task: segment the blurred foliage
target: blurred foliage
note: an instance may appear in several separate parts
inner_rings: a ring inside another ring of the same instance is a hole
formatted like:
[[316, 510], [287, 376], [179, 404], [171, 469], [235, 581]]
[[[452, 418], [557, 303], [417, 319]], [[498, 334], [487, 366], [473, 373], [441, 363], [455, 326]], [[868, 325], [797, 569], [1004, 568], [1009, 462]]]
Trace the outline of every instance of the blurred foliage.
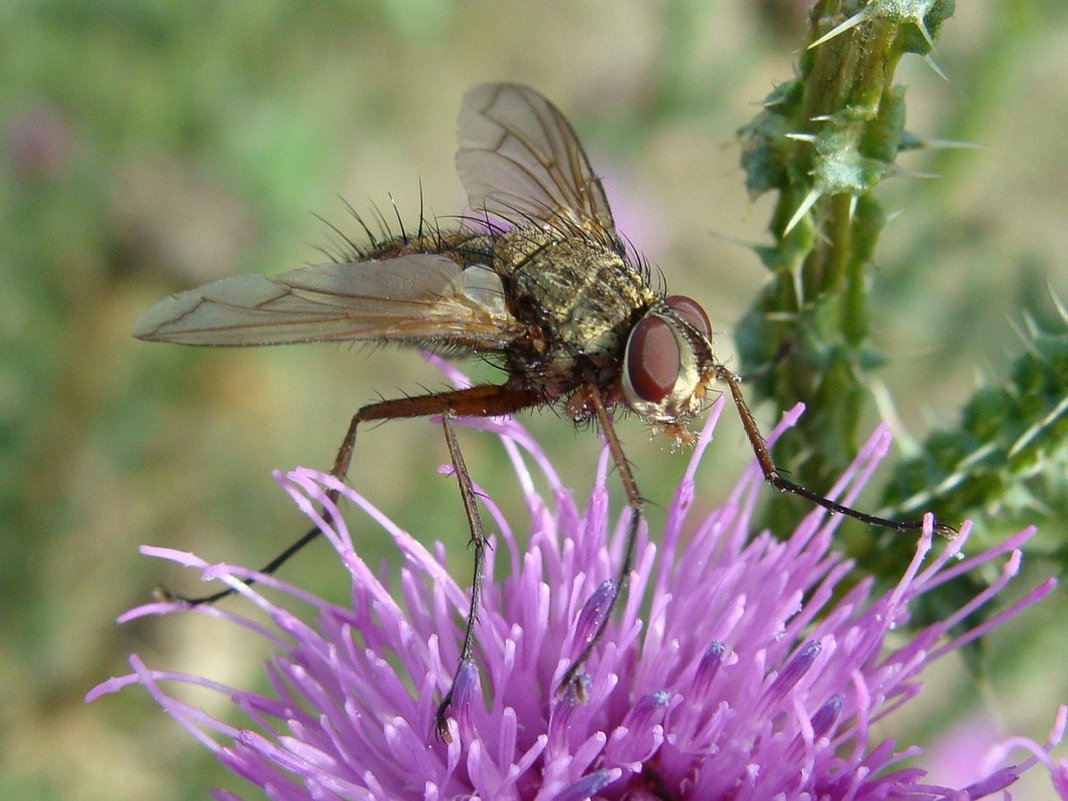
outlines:
[[[805, 76], [845, 42], [790, 56], [806, 29], [806, 2], [530, 3], [244, 0], [225, 3], [115, 0], [15, 1], [0, 6], [0, 436], [0, 599], [6, 613], [0, 641], [0, 796], [24, 799], [200, 798], [212, 785], [236, 786], [144, 697], [132, 691], [85, 708], [80, 698], [97, 680], [124, 671], [126, 653], [241, 685], [259, 679], [258, 658], [201, 621], [112, 622], [162, 581], [186, 582], [136, 554], [142, 542], [192, 549], [206, 557], [255, 563], [281, 549], [302, 523], [269, 479], [270, 468], [328, 465], [352, 410], [375, 396], [442, 382], [412, 354], [330, 348], [206, 351], [139, 344], [128, 336], [133, 318], [165, 293], [238, 272], [277, 272], [314, 259], [330, 233], [312, 213], [346, 228], [340, 194], [361, 210], [395, 192], [401, 211], [416, 214], [421, 184], [431, 211], [458, 213], [464, 200], [452, 170], [453, 122], [463, 90], [480, 80], [516, 80], [536, 85], [568, 113], [605, 178], [621, 230], [665, 272], [673, 290], [704, 299], [721, 332], [738, 331], [744, 367], [765, 362], [776, 347], [753, 343], [754, 316], [743, 318], [767, 273], [737, 242], [756, 242], [763, 265], [801, 267], [822, 309], [806, 309], [797, 352], [755, 387], [779, 386], [817, 407], [838, 460], [874, 422], [872, 386], [907, 455], [930, 427], [949, 428], [982, 371], [980, 399], [953, 438], [1013, 400], [1022, 416], [1043, 414], [1026, 393], [1045, 385], [1035, 375], [1045, 344], [1025, 355], [1008, 322], [1030, 314], [1043, 321], [1033, 345], [1059, 336], [1056, 315], [1041, 317], [1049, 281], [1065, 297], [1068, 77], [1062, 0], [1007, 0], [959, 7], [931, 54], [951, 81], [946, 84], [915, 55], [900, 62], [896, 81], [908, 85], [909, 129], [923, 138], [979, 141], [984, 150], [914, 150], [901, 170], [938, 173], [939, 180], [895, 179], [863, 193], [855, 209], [856, 247], [839, 274], [805, 260], [831, 257], [822, 228], [808, 219], [779, 236], [807, 189], [748, 206], [733, 133], [798, 57]], [[447, 456], [435, 426], [402, 422], [368, 431], [352, 482], [424, 540], [467, 538], [453, 487], [433, 470]], [[993, 650], [990, 683], [1016, 692], [1005, 728], [1042, 737], [1055, 700], [1068, 696], [1063, 672], [1048, 673], [1066, 657], [1062, 607]], [[546, 412], [529, 421], [566, 478], [581, 494], [598, 451], [594, 438]], [[620, 428], [646, 497], [666, 499], [685, 462], [629, 423]], [[737, 425], [724, 416], [707, 472], [707, 505], [718, 503], [750, 455]], [[1046, 554], [1062, 556], [1066, 518], [1063, 484], [1036, 484], [1024, 471], [1006, 478], [1026, 477]], [[462, 442], [475, 477], [508, 506], [503, 455], [470, 433]], [[858, 143], [870, 159], [904, 135], [896, 88], [883, 87], [888, 110]], [[342, 593], [342, 576], [322, 548], [291, 568], [313, 592]], [[951, 720], [975, 703], [969, 682], [950, 680], [931, 703]], [[780, 458], [797, 477], [811, 446], [784, 443]], [[819, 148], [793, 139], [801, 186]], [[847, 205], [830, 197], [812, 213], [841, 221]], [[792, 285], [775, 276], [760, 298], [789, 298]], [[823, 281], [840, 282], [847, 295], [822, 301]], [[386, 555], [380, 534], [368, 529], [365, 546]], [[783, 87], [779, 111], [805, 104]], [[450, 549], [458, 573], [468, 558], [462, 545]], [[722, 332], [717, 346], [730, 363], [732, 337]], [[776, 413], [766, 404], [756, 410], [766, 426]], [[781, 190], [780, 177], [768, 171], [759, 180]], [[833, 348], [808, 338], [829, 330]]]
[[[1068, 503], [1068, 309], [1060, 308], [1061, 316], [1056, 332], [1043, 331], [1035, 322], [1023, 336], [1026, 351], [1016, 359], [1006, 381], [978, 389], [963, 407], [959, 428], [935, 431], [927, 438], [919, 454], [897, 465], [885, 496], [894, 514], [933, 512], [942, 520], [971, 518], [987, 528], [1003, 521], [1015, 526], [1035, 517], [1058, 517]], [[1068, 549], [1063, 541], [1057, 549], [1063, 566]]]

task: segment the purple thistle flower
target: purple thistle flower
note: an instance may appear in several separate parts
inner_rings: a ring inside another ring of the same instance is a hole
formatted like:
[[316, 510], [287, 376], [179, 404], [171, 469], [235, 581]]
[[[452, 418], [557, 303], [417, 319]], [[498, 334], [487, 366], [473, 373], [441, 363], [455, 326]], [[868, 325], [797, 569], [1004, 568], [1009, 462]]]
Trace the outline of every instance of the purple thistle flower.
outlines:
[[[268, 617], [268, 626], [230, 609], [157, 602], [131, 611], [120, 620], [181, 611], [220, 618], [259, 633], [278, 650], [265, 666], [272, 690], [264, 696], [186, 674], [150, 669], [133, 655], [133, 674], [102, 683], [88, 699], [134, 684], [143, 684], [160, 705], [234, 772], [274, 799], [655, 799], [977, 799], [1003, 789], [1038, 761], [1048, 766], [1058, 795], [1068, 800], [1068, 762], [1048, 756], [1066, 727], [1063, 708], [1047, 744], [1008, 740], [1031, 754], [1023, 763], [990, 770], [961, 790], [923, 784], [923, 769], [900, 764], [919, 755], [919, 749], [871, 739], [870, 725], [919, 695], [923, 668], [1039, 601], [1055, 586], [1050, 579], [970, 631], [950, 637], [951, 629], [997, 595], [1017, 572], [1029, 528], [983, 554], [960, 559], [967, 532], [932, 558], [929, 524], [903, 577], [889, 592], [874, 597], [871, 578], [837, 592], [854, 566], [830, 548], [838, 520], [815, 509], [785, 541], [750, 531], [751, 513], [763, 481], [752, 466], [725, 505], [699, 520], [690, 520], [696, 472], [723, 405], [715, 405], [657, 538], [642, 529], [630, 590], [581, 677], [581, 691], [557, 692], [559, 681], [604, 614], [629, 514], [613, 518], [608, 501], [608, 452], [604, 452], [585, 508], [579, 508], [525, 428], [509, 418], [456, 421], [500, 436], [526, 497], [529, 532], [524, 550], [492, 499], [481, 498], [498, 535], [489, 556], [475, 660], [462, 666], [455, 691], [448, 743], [436, 737], [434, 714], [458, 660], [468, 593], [447, 573], [442, 546], [429, 550], [361, 496], [329, 476], [301, 468], [278, 480], [308, 517], [322, 527], [352, 577], [351, 607], [335, 606], [278, 579], [167, 549], [145, 548], [145, 553], [199, 568], [206, 578], [223, 578]], [[893, 646], [887, 633], [908, 621], [910, 602], [956, 576], [1001, 560], [1001, 577], [957, 612]], [[392, 588], [361, 560], [325, 490], [336, 488], [390, 535], [404, 560], [398, 586]], [[210, 689], [229, 697], [246, 721], [239, 726], [223, 722], [170, 695], [162, 686], [173, 681]], [[889, 446], [888, 433], [880, 427], [832, 494], [850, 504]], [[316, 612], [311, 626], [262, 593], [266, 588]], [[801, 413], [800, 406], [773, 432], [770, 442]], [[549, 487], [547, 497], [538, 492], [531, 465]]]

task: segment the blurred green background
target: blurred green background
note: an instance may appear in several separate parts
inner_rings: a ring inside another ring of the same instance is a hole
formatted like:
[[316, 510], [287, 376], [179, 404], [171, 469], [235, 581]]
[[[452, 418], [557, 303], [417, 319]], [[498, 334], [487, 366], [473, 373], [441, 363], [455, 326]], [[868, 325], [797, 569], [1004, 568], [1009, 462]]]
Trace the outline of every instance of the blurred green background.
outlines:
[[[176, 617], [118, 627], [114, 616], [146, 599], [157, 583], [197, 593], [196, 581], [136, 552], [142, 542], [193, 550], [208, 559], [260, 565], [304, 529], [270, 476], [271, 468], [328, 467], [352, 412], [368, 400], [444, 383], [414, 352], [332, 346], [203, 351], [134, 341], [129, 333], [135, 316], [167, 293], [240, 272], [273, 273], [318, 260], [331, 234], [316, 214], [356, 234], [339, 195], [364, 213], [394, 197], [406, 220], [418, 215], [420, 185], [429, 212], [458, 214], [466, 201], [453, 169], [455, 115], [465, 88], [485, 80], [515, 80], [537, 86], [569, 115], [606, 182], [620, 229], [663, 270], [673, 290], [702, 298], [720, 332], [720, 353], [731, 363], [731, 331], [767, 275], [745, 244], [764, 241], [771, 198], [747, 199], [734, 136], [775, 82], [791, 76], [805, 2], [451, 2], [443, 0], [302, 3], [282, 0], [12, 2], [0, 7], [0, 498], [4, 529], [0, 537], [0, 797], [26, 799], [201, 799], [212, 785], [242, 789], [136, 689], [85, 707], [81, 698], [95, 683], [126, 670], [126, 654], [136, 650], [153, 666], [185, 669], [244, 687], [260, 680], [259, 652], [218, 626]], [[1026, 310], [1049, 314], [1047, 282], [1068, 299], [1068, 15], [1062, 1], [961, 3], [934, 53], [949, 82], [912, 56], [897, 76], [908, 87], [909, 129], [926, 136], [974, 141], [983, 147], [938, 158], [939, 180], [895, 179], [879, 189], [887, 208], [898, 213], [883, 235], [874, 277], [875, 340], [892, 359], [880, 376], [896, 406], [902, 434], [922, 438], [931, 426], [948, 425], [976, 384], [998, 380], [1021, 345], [1012, 328]], [[978, 709], [1004, 730], [1044, 739], [1057, 703], [1068, 699], [1063, 594], [993, 638], [981, 689], [957, 660], [940, 665], [922, 708], [894, 718], [883, 733], [929, 738]], [[455, 569], [464, 571], [466, 529], [453, 482], [434, 473], [447, 456], [438, 428], [416, 420], [369, 429], [357, 447], [351, 482], [420, 538], [452, 541]], [[686, 460], [632, 421], [619, 427], [646, 497], [666, 503]], [[598, 451], [596, 438], [544, 411], [528, 422], [581, 497]], [[722, 501], [750, 454], [735, 418], [727, 413], [702, 472], [705, 505]], [[500, 449], [489, 437], [464, 431], [462, 445], [475, 478], [508, 503], [507, 469]], [[344, 578], [321, 545], [288, 566], [283, 575], [333, 599], [344, 597]], [[383, 535], [352, 516], [355, 536], [372, 564], [389, 556]], [[1040, 774], [1019, 797], [1053, 797]], [[931, 156], [905, 156], [904, 167], [923, 172]], [[1032, 559], [1028, 585], [1051, 571]], [[1052, 522], [1042, 536], [1060, 542], [1065, 530]]]

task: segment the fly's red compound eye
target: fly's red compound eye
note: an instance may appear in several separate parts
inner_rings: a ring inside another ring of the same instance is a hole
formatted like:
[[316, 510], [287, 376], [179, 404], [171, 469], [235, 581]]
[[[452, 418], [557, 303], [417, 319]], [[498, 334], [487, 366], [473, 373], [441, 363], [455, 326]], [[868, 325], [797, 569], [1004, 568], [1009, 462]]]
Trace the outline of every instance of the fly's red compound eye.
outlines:
[[659, 318], [649, 316], [643, 319], [635, 326], [629, 338], [626, 353], [625, 377], [628, 388], [637, 398], [650, 403], [659, 403], [673, 391], [680, 369], [680, 350], [674, 334], [668, 324]]
[[702, 306], [690, 297], [679, 295], [672, 295], [665, 298], [665, 304], [708, 339], [712, 339], [712, 326], [710, 320]]

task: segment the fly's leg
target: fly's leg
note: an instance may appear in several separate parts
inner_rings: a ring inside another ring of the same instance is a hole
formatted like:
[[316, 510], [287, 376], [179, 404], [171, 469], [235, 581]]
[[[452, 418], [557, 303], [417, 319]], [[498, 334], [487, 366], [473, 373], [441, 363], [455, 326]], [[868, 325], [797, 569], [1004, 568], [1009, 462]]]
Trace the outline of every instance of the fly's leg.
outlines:
[[611, 596], [596, 627], [577, 656], [567, 669], [556, 691], [561, 694], [571, 688], [580, 704], [585, 701], [583, 684], [577, 680], [584, 665], [603, 636], [621, 597], [626, 590], [634, 566], [637, 537], [641, 519], [643, 503], [631, 470], [615, 431], [612, 419], [605, 407], [599, 391], [592, 382], [585, 387], [584, 398], [595, 414], [622, 483], [631, 512], [625, 539], [623, 560], [617, 575]]
[[461, 497], [470, 530], [470, 544], [474, 551], [474, 562], [470, 605], [465, 624], [464, 636], [458, 663], [448, 690], [436, 710], [436, 726], [439, 737], [446, 742], [451, 741], [447, 723], [447, 715], [451, 706], [456, 685], [461, 670], [465, 664], [471, 661], [474, 635], [474, 626], [478, 617], [484, 577], [486, 541], [472, 483], [450, 421], [452, 410], [445, 410], [442, 414], [443, 430], [458, 483]]
[[[353, 417], [338, 453], [331, 474], [343, 481], [351, 462], [359, 425], [367, 421], [422, 417], [440, 414], [446, 441], [456, 474], [474, 549], [474, 566], [471, 599], [459, 661], [450, 686], [436, 712], [436, 729], [442, 739], [449, 740], [447, 717], [453, 697], [456, 680], [463, 666], [471, 660], [474, 637], [474, 625], [477, 619], [484, 577], [485, 553], [485, 538], [472, 483], [451, 424], [453, 416], [485, 417], [509, 414], [540, 403], [543, 398], [533, 390], [505, 386], [486, 385], [447, 392], [383, 401], [363, 407]], [[322, 532], [316, 526], [263, 568], [261, 572], [269, 574]], [[228, 589], [202, 598], [168, 597], [195, 605], [215, 602], [236, 591]], [[331, 504], [336, 504], [340, 493], [335, 489], [326, 491]]]
[[[751, 412], [742, 395], [738, 380], [724, 365], [715, 365], [715, 378], [727, 384], [747, 437], [766, 481], [778, 490], [799, 496], [831, 512], [853, 518], [868, 525], [899, 531], [918, 531], [923, 529], [923, 521], [896, 521], [865, 513], [831, 500], [803, 486], [787, 480], [780, 475], [769, 453]], [[948, 525], [936, 523], [934, 531], [950, 539], [954, 538], [958, 532]]]
[[[457, 416], [487, 417], [512, 413], [539, 403], [542, 399], [532, 390], [514, 388], [507, 385], [486, 385], [432, 394], [381, 401], [362, 407], [352, 418], [335, 460], [331, 474], [340, 481], [344, 481], [351, 462], [359, 424], [371, 421], [423, 417], [450, 412]], [[318, 527], [314, 527], [263, 567], [259, 572], [270, 575], [323, 532]], [[164, 600], [180, 601], [191, 605], [212, 604], [237, 592], [232, 587], [212, 594], [195, 597], [180, 595], [159, 587], [156, 594]], [[332, 488], [326, 494], [331, 503], [337, 505], [339, 492]]]
[[[585, 388], [584, 398], [597, 417], [623, 485], [631, 511], [631, 516], [624, 546], [624, 557], [612, 595], [601, 619], [582, 650], [565, 672], [558, 688], [560, 693], [572, 688], [580, 702], [584, 699], [582, 685], [577, 679], [583, 666], [601, 638], [618, 604], [619, 598], [626, 589], [634, 564], [637, 535], [642, 513], [642, 500], [628, 462], [622, 450], [611, 419], [595, 386], [591, 383]], [[716, 365], [715, 377], [727, 384], [747, 435], [766, 481], [780, 491], [793, 493], [831, 512], [854, 518], [869, 525], [900, 531], [921, 531], [924, 523], [915, 521], [895, 521], [864, 513], [836, 502], [782, 477], [775, 466], [748, 406], [743, 398], [737, 378], [724, 366]], [[936, 524], [935, 531], [951, 539], [959, 533], [947, 524]]]

